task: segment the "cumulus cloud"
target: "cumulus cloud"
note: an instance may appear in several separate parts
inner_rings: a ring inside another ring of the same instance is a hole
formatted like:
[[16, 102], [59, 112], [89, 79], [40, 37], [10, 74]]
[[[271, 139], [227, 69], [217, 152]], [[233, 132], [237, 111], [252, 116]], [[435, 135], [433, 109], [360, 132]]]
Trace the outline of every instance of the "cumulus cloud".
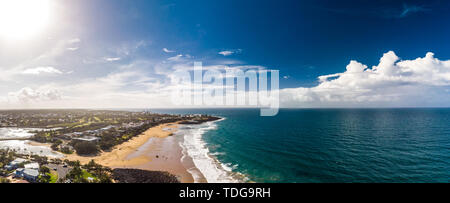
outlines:
[[53, 67], [38, 67], [34, 68], [26, 69], [21, 73], [24, 74], [34, 75], [45, 74], [61, 74], [63, 73], [59, 70]]
[[[433, 53], [427, 53], [426, 56], [410, 60], [400, 59], [393, 51], [384, 54], [381, 58], [378, 65], [371, 67], [357, 61], [350, 61], [342, 72], [318, 77], [318, 86], [308, 88], [304, 87], [281, 89], [280, 94], [281, 107], [418, 107], [447, 106], [450, 102], [450, 61], [441, 60], [435, 57]], [[4, 97], [0, 97], [0, 104], [5, 108], [20, 108], [28, 105], [33, 108], [45, 107], [88, 108], [113, 107], [124, 108], [130, 105], [142, 107], [173, 107], [170, 94], [173, 89], [183, 88], [185, 84], [174, 84], [176, 71], [191, 71], [194, 63], [191, 56], [180, 54], [162, 61], [142, 60], [135, 61], [128, 65], [124, 65], [109, 73], [105, 73], [103, 77], [78, 78], [73, 82], [58, 82], [42, 84], [21, 84], [15, 88], [27, 87], [15, 92], [7, 93]], [[267, 70], [267, 67], [238, 65], [234, 66], [214, 63], [208, 63], [212, 65], [203, 66], [203, 70], [217, 70], [221, 72], [237, 69], [244, 70]], [[43, 74], [63, 74], [58, 69], [51, 67], [40, 67], [28, 69], [18, 69], [17, 73], [36, 75]], [[204, 88], [214, 88], [214, 84], [205, 84]], [[95, 59], [104, 61], [107, 59], [100, 56]], [[284, 75], [283, 79], [289, 79], [290, 75]], [[25, 67], [35, 67], [27, 64]], [[28, 87], [40, 87], [34, 89]]]
[[50, 101], [59, 100], [63, 97], [62, 96], [59, 91], [55, 89], [39, 90], [35, 90], [31, 88], [27, 87], [26, 87], [16, 92], [12, 92], [8, 93], [8, 100], [12, 102], [28, 103], [33, 102]]
[[434, 57], [434, 53], [427, 53], [425, 57], [412, 60], [401, 60], [392, 50], [381, 57], [379, 65], [368, 68], [368, 66], [356, 61], [351, 61], [347, 67], [345, 72], [321, 76], [319, 78], [319, 85], [311, 88], [293, 88], [281, 90], [281, 101], [284, 106], [292, 106], [313, 107], [328, 106], [337, 107], [346, 106], [350, 107], [385, 106], [446, 106], [450, 100], [449, 92], [450, 88], [450, 60], [442, 61]]

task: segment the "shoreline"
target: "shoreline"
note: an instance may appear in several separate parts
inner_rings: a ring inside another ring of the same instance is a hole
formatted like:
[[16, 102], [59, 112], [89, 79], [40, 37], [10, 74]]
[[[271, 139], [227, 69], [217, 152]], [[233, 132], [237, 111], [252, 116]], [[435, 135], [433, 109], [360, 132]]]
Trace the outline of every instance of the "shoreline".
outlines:
[[220, 117], [212, 121], [205, 122], [204, 125], [192, 125], [188, 124], [186, 129], [180, 131], [186, 135], [183, 141], [183, 147], [186, 151], [186, 156], [191, 157], [195, 157], [194, 161], [197, 168], [203, 175], [206, 179], [207, 182], [220, 183], [234, 183], [245, 182], [246, 176], [237, 172], [233, 172], [231, 168], [227, 167], [226, 164], [222, 163], [215, 155], [211, 154], [210, 150], [207, 146], [207, 143], [204, 141], [203, 136], [205, 133], [211, 130], [217, 130], [217, 123], [227, 119], [224, 117]]
[[85, 164], [92, 160], [102, 165], [113, 168], [130, 168], [154, 171], [166, 171], [176, 176], [183, 183], [195, 183], [194, 176], [195, 174], [197, 182], [206, 182], [206, 180], [199, 170], [195, 166], [191, 158], [184, 157], [181, 146], [179, 144], [179, 138], [173, 134], [178, 130], [178, 122], [163, 124], [150, 128], [140, 135], [133, 138], [128, 141], [116, 146], [110, 152], [103, 152], [96, 156], [80, 156], [75, 154], [65, 155], [65, 159], [72, 161], [78, 160], [83, 164]]
[[[67, 154], [59, 153], [55, 156], [49, 155], [43, 155], [52, 158], [66, 159], [72, 161], [78, 161], [82, 164], [87, 164], [92, 160], [101, 165], [115, 169], [137, 169], [149, 171], [156, 171], [167, 172], [177, 177], [178, 180], [183, 183], [195, 183], [220, 182], [226, 179], [221, 180], [214, 177], [219, 173], [212, 171], [211, 167], [225, 172], [225, 166], [218, 161], [215, 157], [208, 154], [203, 141], [201, 141], [201, 137], [205, 131], [209, 131], [214, 124], [225, 119], [225, 118], [216, 117], [212, 120], [206, 120], [194, 123], [182, 123], [183, 121], [162, 124], [150, 128], [139, 135], [119, 145], [114, 146], [111, 151], [102, 151], [98, 154], [89, 156], [83, 156], [75, 154]], [[53, 152], [50, 148], [51, 143], [39, 143], [29, 139], [26, 144], [32, 147], [43, 147], [48, 148]], [[222, 177], [227, 175], [219, 171]], [[205, 160], [209, 161], [207, 164]], [[209, 165], [208, 168], [205, 164]]]

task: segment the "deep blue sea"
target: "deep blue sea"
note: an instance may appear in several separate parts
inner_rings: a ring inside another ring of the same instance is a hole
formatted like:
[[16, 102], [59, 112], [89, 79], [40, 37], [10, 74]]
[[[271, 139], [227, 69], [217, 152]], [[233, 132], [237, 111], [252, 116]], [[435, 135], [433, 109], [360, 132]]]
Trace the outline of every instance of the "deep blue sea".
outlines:
[[151, 110], [157, 112], [182, 114], [189, 113], [200, 113], [220, 116], [227, 119], [216, 123], [215, 127], [204, 131], [201, 138], [212, 156], [235, 173], [243, 174], [247, 177], [246, 181], [263, 182], [305, 182], [309, 183], [340, 182], [450, 182], [450, 109], [282, 109], [276, 117], [260, 117], [257, 109], [195, 109], [190, 110]]

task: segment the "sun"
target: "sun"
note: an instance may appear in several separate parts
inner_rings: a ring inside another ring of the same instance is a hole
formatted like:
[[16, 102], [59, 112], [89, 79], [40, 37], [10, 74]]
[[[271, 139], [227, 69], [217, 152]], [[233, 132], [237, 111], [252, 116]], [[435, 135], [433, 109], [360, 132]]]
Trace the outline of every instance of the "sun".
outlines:
[[50, 18], [51, 10], [51, 4], [50, 0], [0, 0], [0, 38], [8, 40], [23, 40], [31, 38], [34, 36], [45, 30], [43, 29], [48, 26]]

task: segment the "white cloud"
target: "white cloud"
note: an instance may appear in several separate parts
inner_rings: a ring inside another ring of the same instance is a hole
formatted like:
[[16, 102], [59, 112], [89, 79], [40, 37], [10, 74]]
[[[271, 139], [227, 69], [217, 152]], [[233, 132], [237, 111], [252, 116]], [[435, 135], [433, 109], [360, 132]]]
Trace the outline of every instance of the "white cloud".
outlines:
[[119, 56], [124, 57], [132, 55], [137, 52], [142, 48], [149, 46], [152, 43], [149, 41], [143, 40], [139, 40], [141, 41], [127, 42], [122, 44], [118, 47], [114, 47], [111, 51], [115, 52], [115, 55]]
[[39, 90], [35, 90], [31, 88], [27, 87], [26, 87], [16, 92], [12, 92], [8, 93], [8, 101], [16, 103], [16, 102], [23, 103], [37, 102], [48, 101], [59, 100], [63, 97], [62, 96], [59, 91], [55, 89]]
[[167, 49], [168, 48], [163, 48], [163, 51], [166, 53], [171, 53], [175, 52], [175, 51]]
[[[36, 75], [43, 74], [67, 74], [53, 67], [41, 67], [26, 69], [26, 67], [35, 67], [41, 64], [59, 64], [55, 57], [59, 57], [67, 47], [67, 39], [62, 45], [42, 54], [39, 60], [34, 60], [21, 65], [9, 73], [2, 72], [10, 79], [8, 86], [0, 99], [0, 105], [4, 108], [39, 108], [43, 107], [54, 108], [119, 108], [133, 106], [138, 108], [157, 107], [173, 107], [169, 91], [184, 84], [172, 84], [174, 72], [178, 70], [192, 70], [193, 66], [192, 56], [180, 54], [162, 61], [147, 59], [134, 60], [129, 65], [118, 66], [114, 63], [108, 63], [112, 69], [92, 74], [81, 69], [76, 69], [78, 77], [68, 80], [62, 77], [55, 77], [51, 84], [43, 77], [27, 77], [22, 74]], [[344, 72], [320, 76], [318, 85], [310, 88], [297, 87], [280, 90], [281, 107], [395, 107], [430, 106], [447, 106], [450, 102], [450, 61], [443, 61], [435, 58], [433, 53], [428, 53], [425, 57], [412, 60], [402, 60], [393, 52], [388, 52], [380, 59], [380, 63], [376, 66], [370, 67], [356, 61], [351, 61]], [[267, 70], [267, 67], [238, 65], [231, 66], [220, 63], [208, 61], [208, 64], [221, 64], [203, 66], [204, 70], [217, 70], [221, 71], [234, 69], [249, 70], [247, 69]], [[126, 56], [108, 52], [93, 56], [99, 62], [123, 60]], [[15, 85], [14, 90], [26, 87], [16, 92], [7, 93], [11, 89], [10, 85]], [[17, 78], [23, 78], [25, 82], [16, 84]], [[116, 58], [103, 58], [103, 56], [119, 56]], [[37, 83], [34, 78], [40, 78], [41, 82]], [[204, 87], [213, 88], [212, 83]], [[291, 78], [285, 73], [285, 78]], [[11, 75], [18, 75], [12, 79]]]
[[[68, 40], [67, 39], [61, 40], [56, 41], [53, 46], [50, 46], [46, 49], [34, 56], [30, 59], [24, 59], [15, 64], [3, 65], [0, 62], [0, 67], [2, 70], [2, 74], [0, 74], [0, 82], [6, 82], [17, 81], [17, 77], [23, 76], [23, 74], [34, 74], [45, 73], [49, 70], [47, 66], [43, 68], [48, 70], [39, 71], [33, 70], [35, 68], [27, 69], [27, 67], [38, 67], [43, 64], [59, 64], [61, 58], [64, 58], [64, 55], [67, 51], [67, 46], [81, 41], [77, 38]], [[57, 71], [51, 71], [50, 69], [50, 73], [57, 74], [61, 74]]]
[[232, 50], [225, 50], [218, 53], [219, 54], [224, 56], [228, 56], [236, 54], [238, 54], [242, 53], [242, 49], [236, 49]]
[[166, 90], [166, 85], [162, 84], [160, 80], [150, 77], [145, 73], [140, 71], [124, 69], [123, 71], [110, 73], [102, 77], [86, 79], [76, 84], [71, 84], [58, 87], [59, 90], [65, 93], [65, 98], [58, 103], [59, 106], [74, 108], [129, 108], [131, 104], [135, 108], [147, 108], [153, 106], [164, 106], [164, 104], [167, 108], [170, 103], [170, 92]]
[[345, 72], [327, 75], [319, 77], [320, 85], [310, 88], [294, 88], [281, 90], [281, 97], [282, 105], [289, 107], [295, 106], [298, 107], [354, 107], [387, 106], [391, 107], [402, 106], [447, 106], [450, 99], [448, 92], [450, 88], [450, 60], [446, 61], [442, 61], [434, 57], [434, 53], [427, 53], [424, 58], [418, 58], [414, 60], [401, 60], [394, 52], [390, 51], [381, 58], [379, 65], [370, 68], [356, 61], [351, 61], [347, 67]]
[[167, 59], [168, 61], [179, 62], [183, 60], [183, 58], [190, 58], [190, 56], [188, 55], [185, 56], [181, 54], [178, 55], [173, 57], [171, 57]]
[[108, 57], [104, 59], [107, 61], [110, 62], [118, 61], [122, 59], [119, 57]]
[[217, 53], [224, 56], [229, 56], [235, 53], [232, 51], [220, 51], [222, 52]]
[[67, 41], [69, 42], [67, 43], [72, 44], [79, 43], [82, 41], [78, 38], [74, 38]]
[[35, 68], [26, 69], [21, 73], [24, 74], [37, 75], [45, 73], [46, 74], [61, 74], [63, 73], [59, 70], [53, 67], [37, 67]]
[[75, 51], [79, 49], [79, 47], [70, 47], [66, 49], [70, 51]]

